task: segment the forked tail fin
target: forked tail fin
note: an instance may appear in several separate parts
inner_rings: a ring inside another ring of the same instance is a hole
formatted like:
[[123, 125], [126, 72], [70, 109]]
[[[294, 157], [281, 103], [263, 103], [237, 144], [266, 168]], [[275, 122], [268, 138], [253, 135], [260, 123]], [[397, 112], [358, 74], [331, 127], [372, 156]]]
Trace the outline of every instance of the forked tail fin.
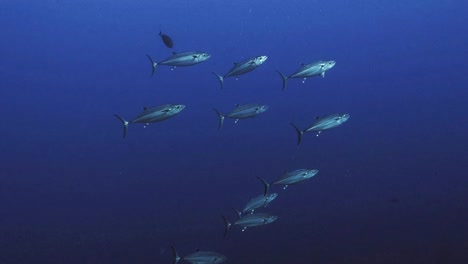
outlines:
[[264, 185], [264, 196], [266, 196], [268, 194], [269, 190], [270, 184], [266, 182], [263, 178], [257, 176], [257, 177]]
[[127, 131], [129, 122], [125, 120], [125, 119], [120, 116], [116, 114], [114, 116], [118, 118], [122, 123], [124, 127], [122, 128], [124, 128], [123, 131], [123, 137], [125, 138], [127, 134]]
[[178, 253], [175, 248], [174, 246], [171, 246], [173, 253], [173, 264], [177, 264], [178, 262], [181, 258], [178, 254]]
[[231, 208], [236, 212], [236, 215], [237, 213], [240, 219], [242, 216], [242, 212], [241, 212], [235, 208]]
[[158, 64], [155, 62], [153, 60], [150, 56], [151, 55], [146, 55], [150, 61], [152, 66], [152, 75], [150, 76], [153, 76], [155, 72], [156, 68]]
[[281, 76], [283, 83], [282, 90], [284, 91], [286, 88], [287, 81], [288, 77], [282, 74], [280, 71], [276, 70], [277, 73]]
[[214, 108], [213, 110], [217, 113], [219, 119], [218, 128], [219, 129], [221, 129], [223, 125], [224, 118], [225, 118], [218, 110]]
[[225, 228], [224, 237], [226, 237], [229, 230], [232, 224], [233, 223], [231, 223], [222, 215], [221, 214], [222, 219], [223, 219], [225, 224]]
[[295, 129], [298, 135], [298, 139], [297, 144], [299, 145], [301, 143], [302, 137], [304, 133], [304, 132], [297, 127], [297, 126], [292, 123], [290, 123]]
[[221, 85], [221, 89], [225, 88], [224, 87], [224, 77], [214, 72], [211, 73], [216, 76], [218, 79]]

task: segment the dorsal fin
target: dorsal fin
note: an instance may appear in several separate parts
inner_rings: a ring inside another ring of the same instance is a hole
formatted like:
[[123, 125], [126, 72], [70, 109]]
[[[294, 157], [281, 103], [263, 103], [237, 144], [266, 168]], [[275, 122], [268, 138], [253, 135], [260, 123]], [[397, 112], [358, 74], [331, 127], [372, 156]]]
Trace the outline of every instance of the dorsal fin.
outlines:
[[174, 55], [178, 54], [174, 51], [171, 53]]
[[143, 107], [144, 112], [145, 111], [148, 110], [148, 107]]
[[316, 116], [315, 119], [318, 120], [321, 118], [318, 116]]
[[305, 64], [303, 63], [301, 63], [301, 66], [305, 66]]
[[240, 104], [235, 104], [236, 107], [240, 106]]
[[285, 170], [284, 169], [283, 174], [286, 174], [288, 172]]
[[239, 64], [236, 62], [233, 63], [235, 67], [236, 66]]
[[199, 252], [200, 251], [199, 248], [195, 248], [197, 249], [194, 251]]

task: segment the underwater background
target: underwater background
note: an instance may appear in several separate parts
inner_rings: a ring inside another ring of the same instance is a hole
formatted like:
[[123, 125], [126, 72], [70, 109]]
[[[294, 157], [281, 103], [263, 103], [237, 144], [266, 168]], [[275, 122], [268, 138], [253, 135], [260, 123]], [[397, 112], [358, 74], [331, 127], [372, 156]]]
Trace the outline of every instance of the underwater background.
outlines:
[[[467, 3], [463, 1], [343, 1], [278, 1], [170, 0], [166, 1], [94, 0], [0, 0], [0, 150], [0, 263], [172, 263], [171, 244], [184, 256], [198, 249], [220, 252], [227, 257], [226, 263], [468, 263], [468, 126]], [[245, 230], [233, 229], [225, 240], [222, 214], [233, 220], [237, 217], [231, 207], [240, 208], [251, 198], [264, 192], [258, 176], [272, 181], [284, 172], [301, 168], [320, 169], [320, 173], [308, 181], [286, 189], [276, 188], [279, 197], [262, 211], [278, 215], [279, 219], [272, 224]], [[186, 109], [172, 119], [143, 128], [141, 124], [130, 125], [127, 137], [122, 139], [122, 125], [113, 115], [118, 114], [130, 119], [139, 114], [144, 106], [151, 107], [167, 103], [184, 104]], [[289, 122], [305, 128], [318, 117], [337, 112], [349, 113], [351, 117], [346, 123], [317, 137], [311, 133], [305, 134], [301, 146], [296, 144], [297, 136]], [[212, 54], [210, 59], [198, 65], [177, 69], [159, 65], [153, 78], [146, 53], [161, 61], [173, 52], [204, 51]], [[288, 88], [282, 92], [280, 78], [275, 69], [290, 75], [306, 62], [335, 59], [337, 65], [322, 77], [288, 80]], [[227, 78], [223, 90], [211, 72], [226, 73], [235, 62], [258, 55], [267, 55], [268, 59], [260, 68], [239, 78]], [[214, 107], [225, 113], [244, 103], [267, 104], [270, 109], [252, 120], [227, 120], [220, 131]], [[161, 30], [174, 40], [174, 49], [167, 49], [158, 35]]]

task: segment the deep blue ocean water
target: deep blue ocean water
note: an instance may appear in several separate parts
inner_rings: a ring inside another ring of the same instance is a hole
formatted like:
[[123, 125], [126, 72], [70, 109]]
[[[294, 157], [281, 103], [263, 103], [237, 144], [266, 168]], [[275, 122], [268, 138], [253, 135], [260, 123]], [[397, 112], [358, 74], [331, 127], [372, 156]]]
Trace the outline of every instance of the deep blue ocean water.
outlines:
[[[183, 255], [199, 250], [212, 250], [227, 255], [227, 263], [401, 263], [468, 263], [468, 138], [467, 4], [463, 1], [317, 1], [211, 1], [48, 0], [42, 1], [0, 0], [0, 111], [0, 264], [33, 263], [172, 263], [171, 244]], [[245, 230], [234, 229], [223, 239], [224, 226], [220, 214], [236, 220], [232, 207], [240, 208], [252, 197], [262, 193], [263, 187], [256, 177], [274, 180], [284, 172], [301, 168], [315, 168], [321, 171], [314, 179], [284, 190], [277, 186], [278, 198], [262, 211], [280, 216], [274, 224]], [[186, 108], [172, 119], [143, 128], [139, 123], [130, 125], [127, 138], [122, 139], [122, 124], [112, 115], [119, 114], [129, 119], [141, 112], [143, 106], [155, 106], [167, 103], [185, 104]], [[336, 112], [350, 113], [351, 117], [344, 125], [319, 135], [306, 134], [300, 146], [296, 146], [296, 134], [289, 123], [293, 122], [304, 129], [317, 117]], [[146, 53], [159, 61], [175, 52], [204, 50], [213, 56], [207, 61], [189, 68], [158, 66], [153, 78]], [[288, 80], [288, 89], [281, 91], [281, 79], [275, 70], [290, 74], [306, 63], [319, 60], [334, 60], [338, 63], [324, 77]], [[256, 118], [235, 123], [228, 119], [219, 131], [214, 107], [225, 113], [242, 103], [266, 103], [271, 109]], [[212, 71], [225, 74], [234, 62], [258, 55], [268, 55], [268, 60], [256, 70], [238, 78], [227, 78], [223, 91]], [[171, 36], [175, 44], [172, 50], [165, 47], [158, 35], [160, 30]]]

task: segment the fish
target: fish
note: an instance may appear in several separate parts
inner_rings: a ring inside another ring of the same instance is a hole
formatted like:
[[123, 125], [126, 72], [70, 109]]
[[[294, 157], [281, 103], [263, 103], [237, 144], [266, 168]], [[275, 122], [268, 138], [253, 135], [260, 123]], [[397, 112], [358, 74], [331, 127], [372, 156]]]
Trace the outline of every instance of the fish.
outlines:
[[215, 252], [209, 251], [197, 251], [193, 253], [182, 258], [179, 255], [177, 251], [173, 245], [172, 248], [174, 259], [172, 264], [176, 264], [182, 259], [192, 263], [193, 264], [218, 264], [224, 262], [227, 258], [223, 255]]
[[243, 212], [238, 212], [238, 213], [240, 217], [244, 214], [253, 214], [256, 208], [257, 209], [263, 207], [267, 207], [269, 203], [273, 201], [277, 197], [278, 193], [271, 193], [273, 194], [261, 195], [256, 197], [249, 200], [242, 211]]
[[228, 77], [234, 77], [238, 78], [238, 76], [245, 74], [252, 71], [261, 65], [266, 61], [268, 57], [266, 56], [255, 56], [257, 57], [250, 58], [239, 62], [235, 62], [232, 68], [223, 76], [220, 75], [215, 72], [211, 72], [219, 79], [221, 85], [221, 89], [224, 88], [224, 79]]
[[171, 48], [173, 48], [173, 41], [168, 35], [164, 34], [160, 31], [159, 35], [161, 38], [166, 47]]
[[282, 89], [285, 90], [286, 88], [287, 80], [291, 78], [301, 78], [305, 79], [310, 77], [319, 76], [325, 77], [325, 72], [329, 70], [335, 66], [336, 62], [334, 61], [318, 61], [308, 64], [301, 64], [301, 68], [297, 71], [289, 76], [286, 76], [278, 70], [275, 71], [281, 76], [281, 77], [283, 81], [283, 85]]
[[219, 120], [218, 125], [218, 129], [221, 129], [223, 125], [225, 117], [226, 118], [230, 118], [235, 119], [235, 123], [237, 123], [239, 119], [243, 119], [252, 118], [264, 112], [270, 108], [266, 105], [256, 104], [243, 104], [245, 105], [236, 104], [236, 108], [226, 115], [222, 115], [217, 109], [212, 109], [217, 113]]
[[127, 134], [128, 125], [132, 123], [142, 123], [146, 124], [158, 122], [163, 121], [172, 117], [180, 113], [185, 107], [185, 105], [175, 104], [166, 104], [152, 108], [143, 107], [143, 111], [133, 119], [129, 121], [126, 120], [117, 114], [113, 115], [123, 123], [124, 129], [123, 137], [125, 138]]
[[304, 130], [299, 129], [294, 123], [290, 123], [295, 129], [298, 135], [298, 140], [297, 144], [299, 145], [301, 142], [303, 134], [309, 132], [313, 131], [318, 132], [317, 136], [318, 135], [322, 132], [320, 131], [328, 130], [336, 127], [341, 125], [347, 121], [349, 119], [350, 115], [346, 113], [334, 113], [336, 114], [331, 114], [326, 116], [320, 117], [316, 117], [316, 121], [308, 128]]
[[263, 178], [259, 177], [256, 177], [260, 180], [261, 180], [264, 185], [264, 195], [267, 195], [269, 191], [270, 185], [284, 185], [283, 189], [285, 189], [290, 185], [292, 185], [300, 183], [309, 179], [315, 176], [320, 171], [316, 169], [299, 169], [289, 172], [285, 171], [281, 177], [277, 180], [271, 183], [266, 182]]
[[150, 55], [146, 55], [150, 61], [152, 66], [152, 77], [154, 74], [157, 66], [159, 65], [172, 66], [174, 70], [178, 66], [184, 67], [185, 66], [191, 66], [205, 61], [209, 59], [211, 55], [205, 52], [200, 52], [197, 51], [193, 52], [185, 52], [179, 53], [173, 52], [173, 55], [163, 60], [155, 63]]
[[230, 229], [232, 225], [237, 225], [241, 227], [243, 232], [244, 231], [249, 227], [253, 227], [260, 226], [268, 224], [275, 222], [278, 218], [278, 216], [262, 213], [255, 213], [253, 214], [249, 214], [242, 216], [237, 220], [232, 223], [228, 221], [228, 219], [223, 216], [221, 216], [224, 221], [225, 225], [225, 230], [224, 237], [226, 237], [228, 232]]

